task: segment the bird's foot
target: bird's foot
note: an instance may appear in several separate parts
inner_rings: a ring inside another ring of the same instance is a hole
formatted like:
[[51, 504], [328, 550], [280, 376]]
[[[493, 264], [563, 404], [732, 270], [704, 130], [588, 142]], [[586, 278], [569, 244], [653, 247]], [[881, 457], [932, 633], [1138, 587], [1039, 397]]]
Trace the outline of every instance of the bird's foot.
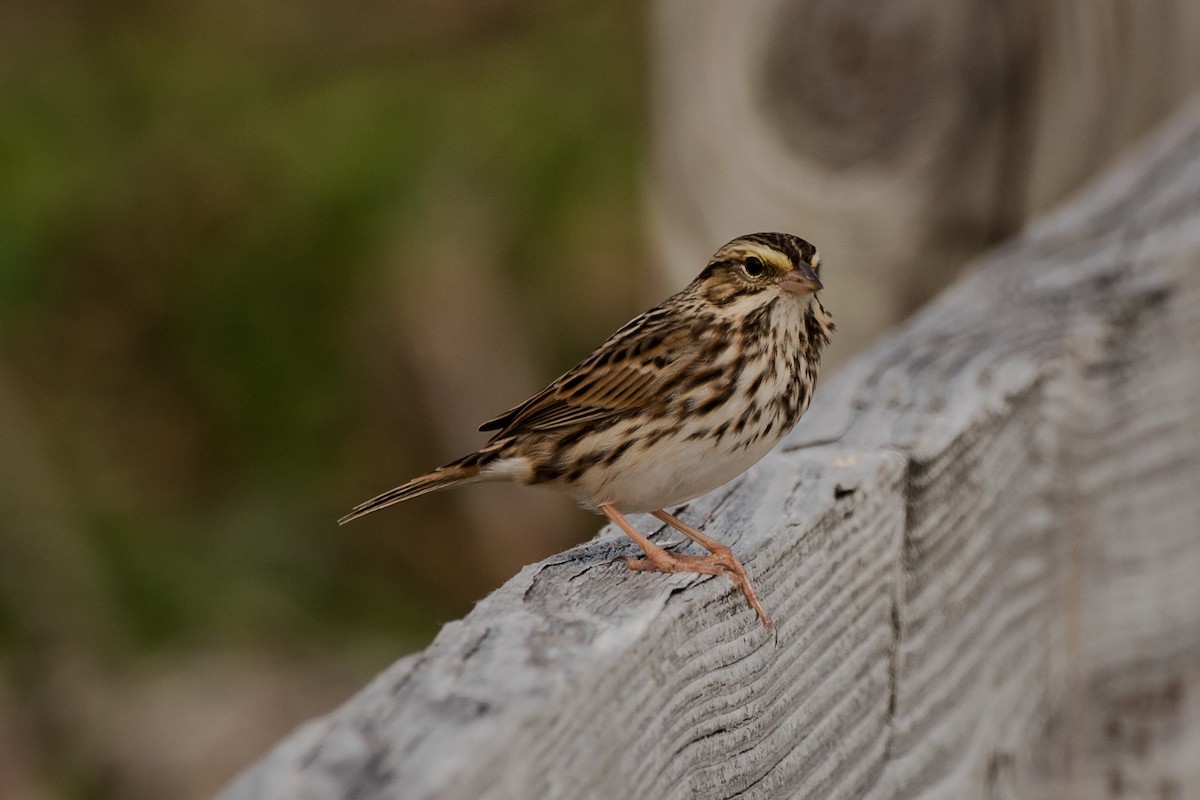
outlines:
[[727, 576], [741, 592], [766, 629], [774, 630], [773, 622], [760, 601], [746, 569], [729, 548], [723, 545], [719, 545], [707, 556], [675, 555], [660, 549], [648, 551], [645, 558], [626, 558], [627, 567], [635, 571], [655, 571], [667, 573], [694, 573]]

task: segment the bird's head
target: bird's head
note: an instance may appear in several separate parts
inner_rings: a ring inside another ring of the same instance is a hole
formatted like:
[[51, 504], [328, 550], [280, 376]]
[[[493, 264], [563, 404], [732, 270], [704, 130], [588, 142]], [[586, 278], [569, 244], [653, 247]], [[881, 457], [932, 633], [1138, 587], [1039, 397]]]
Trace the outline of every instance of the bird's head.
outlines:
[[694, 286], [705, 299], [717, 306], [724, 306], [740, 298], [758, 296], [764, 301], [783, 296], [808, 302], [822, 286], [819, 276], [820, 257], [812, 244], [796, 236], [784, 233], [754, 233], [734, 239], [720, 248], [696, 280]]

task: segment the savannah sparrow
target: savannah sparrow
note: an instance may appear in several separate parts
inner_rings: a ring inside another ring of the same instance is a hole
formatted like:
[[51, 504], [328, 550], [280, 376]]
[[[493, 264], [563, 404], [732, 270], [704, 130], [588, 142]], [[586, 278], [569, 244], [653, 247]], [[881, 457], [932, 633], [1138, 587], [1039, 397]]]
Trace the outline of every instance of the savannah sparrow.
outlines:
[[[697, 278], [683, 290], [623, 326], [580, 363], [527, 401], [483, 424], [480, 431], [496, 431], [481, 449], [358, 505], [341, 523], [427, 492], [478, 481], [511, 481], [555, 487], [586, 507], [603, 513], [642, 548], [646, 557], [626, 559], [632, 570], [703, 573], [730, 577], [767, 628], [773, 627], [744, 567], [729, 548], [663, 510], [695, 498], [731, 480], [759, 460], [792, 428], [810, 404], [822, 349], [835, 326], [817, 297], [820, 259], [812, 244], [788, 233], [758, 233], [737, 238], [720, 248]], [[647, 511], [709, 552], [706, 556], [671, 554], [634, 528], [623, 514]]]

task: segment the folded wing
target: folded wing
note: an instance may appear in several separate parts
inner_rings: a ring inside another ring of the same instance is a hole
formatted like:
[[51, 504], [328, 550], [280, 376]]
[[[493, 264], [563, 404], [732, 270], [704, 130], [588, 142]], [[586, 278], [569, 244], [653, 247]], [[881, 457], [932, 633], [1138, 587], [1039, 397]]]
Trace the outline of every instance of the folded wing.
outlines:
[[696, 360], [699, 342], [689, 341], [693, 334], [680, 326], [666, 327], [661, 316], [653, 316], [653, 310], [626, 325], [583, 361], [525, 402], [482, 424], [480, 431], [497, 431], [493, 439], [524, 432], [543, 431], [599, 421], [614, 415], [667, 402]]

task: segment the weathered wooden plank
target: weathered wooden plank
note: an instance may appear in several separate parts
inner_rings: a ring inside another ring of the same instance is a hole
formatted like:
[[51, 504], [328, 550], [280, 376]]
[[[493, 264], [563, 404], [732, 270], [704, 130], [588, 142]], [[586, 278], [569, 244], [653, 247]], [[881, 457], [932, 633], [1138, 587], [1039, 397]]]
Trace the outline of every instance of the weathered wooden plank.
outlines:
[[780, 627], [777, 645], [722, 580], [632, 573], [614, 559], [634, 549], [610, 529], [585, 545], [525, 569], [419, 654], [401, 660], [343, 707], [301, 729], [228, 788], [225, 798], [693, 798], [1200, 797], [1200, 425], [1200, 103], [1134, 159], [1063, 211], [982, 260], [960, 283], [822, 387], [811, 412], [782, 447], [740, 479], [684, 511], [742, 553]]
[[[412, 797], [596, 797], [629, 796], [689, 797], [711, 784], [750, 786], [767, 774], [771, 783], [817, 780], [813, 764], [827, 762], [829, 737], [836, 736], [875, 756], [880, 771], [887, 730], [890, 626], [903, 516], [901, 463], [894, 456], [842, 453], [840, 467], [829, 469], [830, 454], [777, 455], [707, 507], [711, 526], [736, 525], [761, 543], [753, 558], [779, 614], [787, 617], [777, 648], [768, 633], [747, 624], [744, 609], [719, 581], [672, 575], [665, 583], [644, 581], [612, 558], [630, 551], [624, 539], [610, 532], [551, 561], [528, 568], [480, 605], [466, 622], [450, 624], [424, 654], [401, 662], [329, 719], [303, 731], [230, 791], [232, 796], [284, 796], [297, 790], [297, 783], [274, 781], [304, 763], [297, 780], [312, 769], [324, 775], [312, 796], [341, 796], [358, 784], [375, 787], [363, 796], [385, 796], [399, 784]], [[809, 665], [804, 675], [782, 680], [776, 664], [800, 659]], [[789, 754], [779, 765], [765, 764], [756, 756], [765, 748]], [[850, 496], [835, 498], [835, 486], [862, 486]], [[779, 526], [778, 507], [789, 506], [787, 527]], [[835, 696], [817, 690], [831, 682], [840, 688]], [[670, 760], [646, 757], [665, 750], [678, 755]], [[344, 764], [353, 764], [353, 779], [345, 783]], [[801, 737], [808, 747], [783, 746]]]

